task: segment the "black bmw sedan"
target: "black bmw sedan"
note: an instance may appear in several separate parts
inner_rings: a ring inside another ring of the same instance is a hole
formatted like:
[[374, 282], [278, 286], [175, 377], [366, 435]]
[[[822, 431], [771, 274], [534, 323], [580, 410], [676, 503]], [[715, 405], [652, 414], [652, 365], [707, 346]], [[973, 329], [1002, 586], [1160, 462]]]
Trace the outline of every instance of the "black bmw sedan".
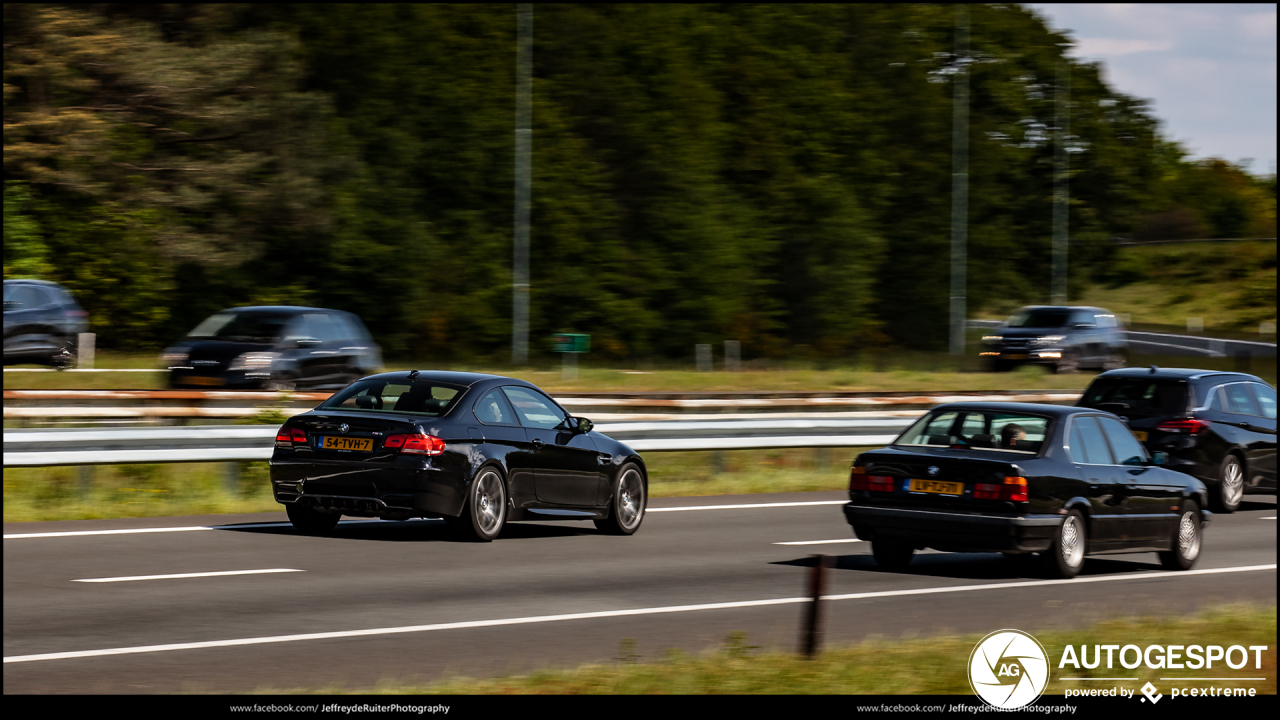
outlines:
[[1155, 551], [1168, 569], [1190, 569], [1199, 556], [1203, 523], [1208, 522], [1207, 489], [1199, 479], [1160, 467], [1164, 453], [1149, 454], [1117, 416], [1096, 409], [1020, 403], [951, 403], [935, 408], [908, 428], [888, 447], [860, 454], [853, 464], [845, 515], [859, 540], [870, 541], [877, 564], [887, 569], [905, 569], [917, 549], [931, 548], [951, 552], [1002, 552], [1009, 556], [1037, 553], [1049, 575], [1071, 578], [1081, 570], [1085, 555]]
[[278, 431], [270, 467], [274, 498], [285, 506], [290, 520], [300, 531], [322, 533], [333, 529], [342, 515], [404, 520], [413, 517], [442, 518], [470, 537], [484, 542], [496, 538], [507, 521], [590, 519], [605, 533], [631, 535], [640, 527], [647, 504], [647, 475], [644, 463], [633, 449], [593, 430], [590, 420], [570, 416], [561, 406], [531, 383], [507, 377], [462, 372], [422, 372], [416, 371], [375, 374], [354, 382], [312, 410], [289, 419]]

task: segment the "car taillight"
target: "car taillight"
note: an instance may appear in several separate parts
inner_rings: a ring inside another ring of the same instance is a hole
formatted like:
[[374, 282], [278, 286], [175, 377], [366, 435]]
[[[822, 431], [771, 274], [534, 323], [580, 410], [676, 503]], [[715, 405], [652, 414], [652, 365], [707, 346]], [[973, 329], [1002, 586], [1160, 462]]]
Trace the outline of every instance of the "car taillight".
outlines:
[[1209, 427], [1209, 422], [1194, 418], [1186, 418], [1167, 421], [1159, 424], [1156, 429], [1164, 432], [1176, 434], [1186, 434], [1195, 435], [1201, 433]]
[[446, 443], [440, 438], [434, 436], [422, 434], [395, 434], [387, 437], [383, 444], [383, 448], [396, 448], [405, 454], [419, 454], [432, 456], [441, 455], [446, 447]]
[[284, 425], [278, 430], [275, 442], [278, 447], [291, 447], [295, 444], [307, 444], [307, 435], [301, 428], [291, 427]]
[[1000, 498], [1001, 485], [984, 483], [979, 483], [975, 485], [972, 495], [975, 499], [982, 499], [995, 500]]
[[857, 491], [894, 492], [896, 480], [888, 476], [879, 476], [860, 474], [851, 474], [850, 491]]
[[1024, 477], [1018, 477], [1010, 476], [1004, 478], [1003, 483], [1000, 487], [1000, 499], [1015, 502], [1028, 502], [1029, 500], [1027, 481]]

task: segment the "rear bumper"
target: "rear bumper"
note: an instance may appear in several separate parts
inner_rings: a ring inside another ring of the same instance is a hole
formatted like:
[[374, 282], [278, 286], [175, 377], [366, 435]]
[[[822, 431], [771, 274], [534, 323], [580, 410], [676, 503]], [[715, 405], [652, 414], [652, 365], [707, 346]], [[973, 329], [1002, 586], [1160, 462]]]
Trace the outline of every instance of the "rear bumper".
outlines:
[[437, 457], [431, 460], [399, 458], [392, 464], [374, 468], [362, 463], [319, 463], [300, 460], [290, 451], [277, 452], [271, 463], [271, 481], [274, 500], [283, 504], [296, 504], [358, 516], [396, 517], [460, 515], [465, 497], [466, 479], [463, 473], [439, 465]]
[[848, 503], [843, 508], [847, 519], [858, 538], [867, 541], [886, 541], [955, 552], [1041, 552], [1047, 550], [1063, 518], [1059, 515], [996, 516], [868, 506]]

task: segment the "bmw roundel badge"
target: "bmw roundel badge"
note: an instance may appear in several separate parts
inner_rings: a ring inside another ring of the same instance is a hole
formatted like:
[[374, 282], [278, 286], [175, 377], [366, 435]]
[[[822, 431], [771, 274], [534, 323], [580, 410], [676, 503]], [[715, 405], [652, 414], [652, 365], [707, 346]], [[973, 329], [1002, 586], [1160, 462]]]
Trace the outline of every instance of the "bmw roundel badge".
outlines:
[[344, 433], [348, 432], [350, 426], [346, 423], [342, 423], [339, 427], [340, 432]]
[[[937, 466], [930, 466], [927, 470], [928, 474], [932, 477], [936, 477], [940, 472], [940, 468]], [[345, 426], [344, 429], [345, 432]]]

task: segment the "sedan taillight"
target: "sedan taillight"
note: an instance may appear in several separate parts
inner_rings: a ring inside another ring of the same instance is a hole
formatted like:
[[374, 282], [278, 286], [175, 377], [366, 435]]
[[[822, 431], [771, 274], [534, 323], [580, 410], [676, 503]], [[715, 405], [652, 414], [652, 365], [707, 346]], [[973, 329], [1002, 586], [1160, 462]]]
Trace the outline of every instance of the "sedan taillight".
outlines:
[[275, 443], [277, 447], [291, 448], [296, 444], [307, 445], [307, 436], [304, 430], [300, 428], [292, 427], [284, 425], [277, 432]]
[[1208, 429], [1210, 422], [1194, 418], [1186, 418], [1167, 421], [1159, 424], [1156, 429], [1165, 432], [1173, 434], [1183, 434], [1196, 435]]
[[418, 454], [432, 456], [442, 455], [446, 447], [446, 443], [441, 438], [424, 434], [397, 434], [388, 436], [384, 442], [383, 447], [399, 449], [402, 454]]

